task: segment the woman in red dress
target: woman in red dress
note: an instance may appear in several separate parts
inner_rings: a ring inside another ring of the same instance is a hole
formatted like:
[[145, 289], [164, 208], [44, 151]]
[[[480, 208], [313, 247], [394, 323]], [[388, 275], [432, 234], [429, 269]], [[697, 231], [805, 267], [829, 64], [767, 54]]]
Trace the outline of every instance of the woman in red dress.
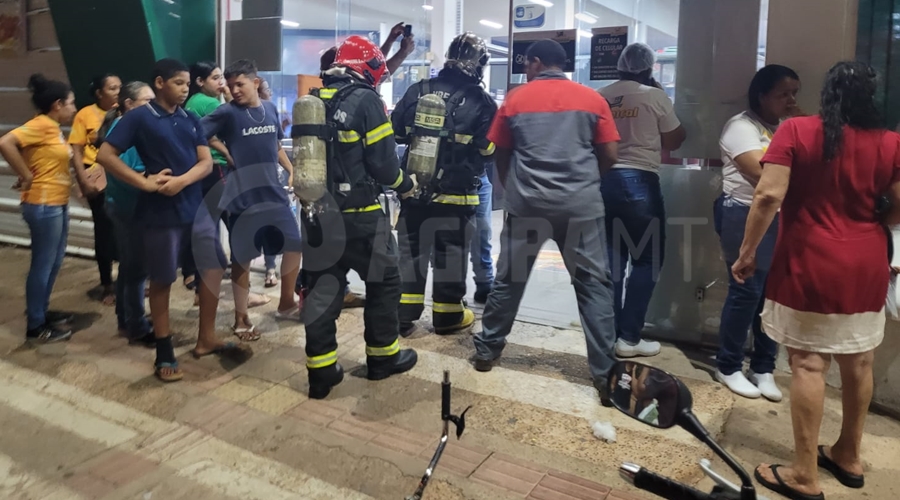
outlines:
[[[887, 254], [887, 237], [884, 225], [900, 223], [900, 135], [885, 130], [875, 103], [876, 73], [866, 64], [843, 62], [830, 69], [823, 89], [819, 116], [789, 119], [779, 127], [763, 160], [763, 175], [755, 191], [739, 258], [731, 270], [739, 282], [753, 274], [757, 245], [780, 207], [780, 229], [768, 281], [762, 321], [766, 334], [788, 349], [792, 371], [791, 408], [796, 453], [791, 466], [761, 465], [755, 472], [760, 483], [792, 499], [823, 499], [816, 466], [829, 470], [845, 487], [861, 488], [864, 484], [860, 448], [865, 419], [872, 395], [874, 350], [883, 340], [885, 319], [884, 308], [890, 272]], [[818, 441], [824, 403], [825, 376], [833, 359], [839, 364], [842, 378], [843, 422], [840, 436], [833, 446], [819, 446]], [[887, 193], [893, 204], [885, 219], [877, 214], [875, 202]]]

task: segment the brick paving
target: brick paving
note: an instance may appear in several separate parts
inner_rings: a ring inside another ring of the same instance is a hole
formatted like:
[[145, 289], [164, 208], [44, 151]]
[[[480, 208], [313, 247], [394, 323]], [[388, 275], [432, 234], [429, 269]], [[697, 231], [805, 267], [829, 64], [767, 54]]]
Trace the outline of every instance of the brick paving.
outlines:
[[[447, 471], [516, 496], [533, 500], [636, 500], [642, 498], [623, 491], [614, 490], [608, 486], [534, 463], [496, 452], [463, 441], [456, 441], [452, 435], [438, 464], [438, 470]], [[346, 410], [323, 401], [308, 400], [289, 411], [287, 415], [354, 439], [420, 459], [424, 467], [430, 460], [439, 441], [439, 436], [429, 437], [420, 433], [390, 425], [366, 420], [352, 415]]]

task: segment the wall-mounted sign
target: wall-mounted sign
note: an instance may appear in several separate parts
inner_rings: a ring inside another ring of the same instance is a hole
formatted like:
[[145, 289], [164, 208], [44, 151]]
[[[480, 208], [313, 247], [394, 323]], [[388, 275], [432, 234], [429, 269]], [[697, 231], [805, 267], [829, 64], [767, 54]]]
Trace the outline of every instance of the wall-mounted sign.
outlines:
[[628, 26], [616, 27], [593, 28], [592, 32], [590, 64], [590, 80], [618, 80], [617, 62], [628, 41]]
[[544, 26], [546, 19], [546, 10], [544, 6], [533, 4], [521, 5], [515, 7], [513, 15], [513, 23], [515, 28], [538, 28]]
[[560, 43], [563, 47], [567, 56], [564, 72], [575, 72], [575, 61], [577, 33], [575, 29], [568, 30], [558, 30], [526, 32], [513, 34], [512, 55], [512, 74], [525, 74], [525, 56], [527, 51], [531, 44], [538, 40], [545, 39], [551, 39]]

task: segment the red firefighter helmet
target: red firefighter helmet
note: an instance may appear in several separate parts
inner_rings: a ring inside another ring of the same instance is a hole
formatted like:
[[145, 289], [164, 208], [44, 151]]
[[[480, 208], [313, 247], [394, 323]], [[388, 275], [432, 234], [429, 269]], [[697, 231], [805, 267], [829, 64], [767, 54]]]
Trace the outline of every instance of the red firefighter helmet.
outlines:
[[349, 37], [338, 47], [333, 66], [342, 66], [354, 72], [356, 76], [373, 86], [377, 85], [388, 76], [385, 57], [378, 46], [366, 38], [358, 35], [354, 35]]

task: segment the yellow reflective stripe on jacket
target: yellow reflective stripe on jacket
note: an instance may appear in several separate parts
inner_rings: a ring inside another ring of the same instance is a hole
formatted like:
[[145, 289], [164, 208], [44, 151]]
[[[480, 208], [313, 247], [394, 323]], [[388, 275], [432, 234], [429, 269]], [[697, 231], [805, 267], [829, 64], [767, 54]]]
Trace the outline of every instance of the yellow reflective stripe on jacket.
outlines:
[[392, 135], [393, 133], [393, 128], [391, 123], [387, 122], [367, 132], [365, 140], [367, 145], [371, 145], [376, 143], [383, 139]]
[[354, 131], [338, 131], [338, 141], [344, 143], [350, 143], [357, 142], [361, 139], [358, 133]]
[[475, 206], [479, 205], [479, 199], [478, 195], [438, 195], [432, 202], [445, 204], [467, 206]]
[[391, 345], [384, 347], [376, 347], [366, 346], [366, 355], [369, 356], [379, 357], [384, 356], [391, 356], [396, 354], [400, 351], [399, 340], [395, 340]]
[[337, 93], [338, 89], [332, 88], [320, 88], [319, 91], [319, 97], [322, 99], [331, 99]]
[[433, 313], [460, 313], [464, 312], [464, 306], [460, 303], [439, 303], [435, 302], [432, 307]]
[[489, 156], [495, 153], [496, 148], [494, 143], [490, 142], [487, 148], [480, 150], [480, 153], [484, 156]]
[[346, 209], [341, 212], [345, 213], [363, 213], [381, 210], [382, 206], [379, 204], [372, 205], [360, 208], [356, 208]]
[[391, 189], [395, 189], [401, 185], [404, 179], [404, 175], [402, 170], [398, 172], [398, 176], [394, 183], [393, 183], [389, 186]]
[[473, 135], [455, 134], [454, 139], [455, 142], [461, 144], [470, 144], [473, 139]]
[[425, 294], [401, 294], [400, 304], [404, 304], [415, 305], [424, 304], [425, 300]]
[[325, 368], [334, 364], [337, 362], [337, 351], [333, 351], [324, 355], [309, 357], [307, 361], [307, 367], [311, 369]]

